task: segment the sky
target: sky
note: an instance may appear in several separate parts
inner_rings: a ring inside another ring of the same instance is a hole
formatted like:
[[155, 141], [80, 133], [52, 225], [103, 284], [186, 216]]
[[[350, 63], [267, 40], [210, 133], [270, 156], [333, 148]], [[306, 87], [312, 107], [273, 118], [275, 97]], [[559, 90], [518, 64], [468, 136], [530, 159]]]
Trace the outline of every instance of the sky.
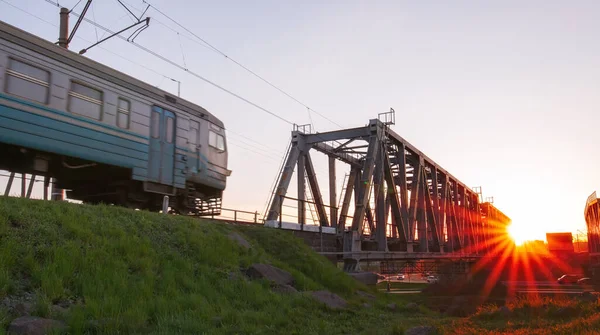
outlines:
[[[394, 130], [468, 186], [481, 186], [485, 197], [494, 197], [494, 205], [511, 218], [517, 232], [531, 239], [545, 239], [545, 232], [585, 230], [583, 211], [586, 198], [600, 187], [600, 156], [596, 156], [596, 127], [600, 120], [600, 20], [600, 1], [273, 1], [220, 1], [146, 0], [148, 2], [221, 51], [336, 123], [332, 123], [273, 88], [202, 43], [152, 8], [147, 11], [151, 25], [136, 38], [136, 42], [296, 124], [313, 123], [317, 131], [361, 126], [391, 107], [397, 112]], [[88, 51], [85, 56], [176, 94], [178, 84], [163, 76], [181, 81], [181, 96], [208, 109], [225, 123], [228, 138], [231, 175], [223, 200], [225, 207], [263, 212], [290, 138], [290, 125], [115, 37]], [[58, 37], [59, 9], [43, 0], [0, 0], [0, 20], [55, 42]], [[114, 31], [134, 22], [116, 0], [95, 0], [87, 17]], [[69, 48], [78, 51], [92, 44], [105, 33], [84, 21]], [[137, 15], [146, 7], [142, 0], [124, 0]], [[325, 160], [315, 157], [318, 177], [327, 175]], [[61, 0], [59, 4], [72, 9], [77, 0]], [[338, 185], [344, 179], [342, 171], [338, 172]], [[85, 0], [73, 10], [80, 13]], [[71, 28], [77, 18], [71, 17]]]

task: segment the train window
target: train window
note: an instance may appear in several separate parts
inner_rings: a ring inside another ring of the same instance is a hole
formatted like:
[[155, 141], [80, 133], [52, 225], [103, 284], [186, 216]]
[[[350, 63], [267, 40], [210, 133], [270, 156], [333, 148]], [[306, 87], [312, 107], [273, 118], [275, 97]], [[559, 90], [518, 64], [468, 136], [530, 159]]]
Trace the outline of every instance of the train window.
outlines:
[[131, 106], [130, 102], [122, 98], [118, 98], [117, 119], [117, 123], [118, 127], [127, 129], [129, 128], [130, 114], [130, 106]]
[[49, 83], [50, 73], [37, 67], [9, 58], [9, 63], [6, 72], [7, 81], [6, 82], [6, 92], [13, 95], [18, 96], [34, 101], [45, 104], [48, 104], [49, 88]]
[[93, 88], [83, 84], [73, 81], [71, 83], [71, 89], [69, 93], [69, 111], [73, 113], [92, 118], [97, 120], [101, 120], [102, 114], [102, 91]]
[[166, 136], [167, 143], [171, 143], [173, 142], [174, 128], [174, 119], [171, 117], [167, 117], [167, 121]]
[[159, 138], [160, 136], [160, 120], [161, 116], [159, 112], [154, 111], [152, 112], [151, 121], [151, 134], [152, 138]]
[[209, 132], [209, 145], [221, 151], [225, 151], [225, 144], [224, 137], [221, 135], [216, 133], [211, 130]]
[[199, 122], [194, 120], [190, 120], [190, 128], [189, 137], [188, 135], [191, 144], [198, 145], [200, 144], [200, 140], [199, 138], [200, 134], [199, 127]]

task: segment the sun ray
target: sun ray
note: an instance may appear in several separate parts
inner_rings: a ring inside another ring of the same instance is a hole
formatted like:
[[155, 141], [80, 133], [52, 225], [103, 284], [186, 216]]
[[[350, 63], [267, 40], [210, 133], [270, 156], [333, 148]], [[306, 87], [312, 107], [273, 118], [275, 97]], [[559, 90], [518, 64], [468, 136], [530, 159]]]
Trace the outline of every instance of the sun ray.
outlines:
[[508, 255], [510, 255], [515, 249], [509, 246], [510, 247], [505, 248], [504, 251], [500, 257], [497, 264], [493, 268], [492, 272], [486, 280], [483, 288], [482, 295], [487, 298], [492, 289], [497, 283], [500, 276], [508, 259]]

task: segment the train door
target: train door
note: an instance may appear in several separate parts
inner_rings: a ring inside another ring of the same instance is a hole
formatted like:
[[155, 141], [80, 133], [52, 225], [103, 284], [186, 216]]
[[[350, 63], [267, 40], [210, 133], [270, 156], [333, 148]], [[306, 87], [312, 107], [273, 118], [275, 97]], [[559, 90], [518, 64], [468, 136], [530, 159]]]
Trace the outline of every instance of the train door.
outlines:
[[198, 121], [192, 120], [190, 122], [190, 128], [188, 136], [192, 143], [193, 147], [189, 148], [192, 150], [194, 158], [192, 162], [193, 170], [196, 175], [200, 170], [200, 158], [201, 140], [200, 133], [201, 135], [200, 124]]
[[149, 181], [169, 185], [173, 185], [174, 163], [175, 141], [175, 117], [174, 113], [156, 106], [152, 108], [151, 125], [150, 152], [148, 175]]

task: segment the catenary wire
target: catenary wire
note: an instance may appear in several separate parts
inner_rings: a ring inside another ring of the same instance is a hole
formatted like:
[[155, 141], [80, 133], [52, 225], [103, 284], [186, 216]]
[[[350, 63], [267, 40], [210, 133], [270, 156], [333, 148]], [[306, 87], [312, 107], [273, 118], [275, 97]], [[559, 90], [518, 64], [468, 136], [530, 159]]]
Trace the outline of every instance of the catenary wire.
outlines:
[[[255, 153], [266, 157], [273, 158], [273, 156], [268, 156], [276, 153], [281, 154], [276, 150], [252, 139], [242, 134], [235, 132], [231, 130], [226, 131], [230, 133], [240, 137], [255, 144], [262, 146], [263, 148], [257, 146], [249, 143], [245, 143], [243, 144], [262, 151], [265, 153], [250, 150], [235, 143], [231, 143], [235, 146], [247, 150], [251, 151]], [[99, 48], [114, 55], [139, 66], [158, 75], [162, 76], [164, 81], [164, 78], [173, 79], [153, 69], [143, 65], [138, 62], [135, 62], [129, 59], [103, 47], [99, 46]], [[55, 27], [59, 27], [56, 24], [46, 20], [13, 4], [9, 2], [4, 0], [0, 0], [14, 8], [27, 14], [38, 19], [39, 20]], [[91, 43], [93, 42], [89, 40], [78, 36], [74, 36], [77, 38], [87, 42]]]
[[[120, 35], [115, 36], [156, 57], [168, 63], [213, 86], [237, 98], [262, 111], [290, 125], [296, 124], [263, 107], [220, 85], [212, 81], [165, 57], [133, 41], [129, 41], [124, 37]], [[115, 34], [116, 33], [90, 19], [84, 17], [83, 20], [111, 34]], [[43, 0], [58, 7], [58, 3], [51, 0]], [[81, 15], [74, 12], [72, 14], [78, 17]]]

